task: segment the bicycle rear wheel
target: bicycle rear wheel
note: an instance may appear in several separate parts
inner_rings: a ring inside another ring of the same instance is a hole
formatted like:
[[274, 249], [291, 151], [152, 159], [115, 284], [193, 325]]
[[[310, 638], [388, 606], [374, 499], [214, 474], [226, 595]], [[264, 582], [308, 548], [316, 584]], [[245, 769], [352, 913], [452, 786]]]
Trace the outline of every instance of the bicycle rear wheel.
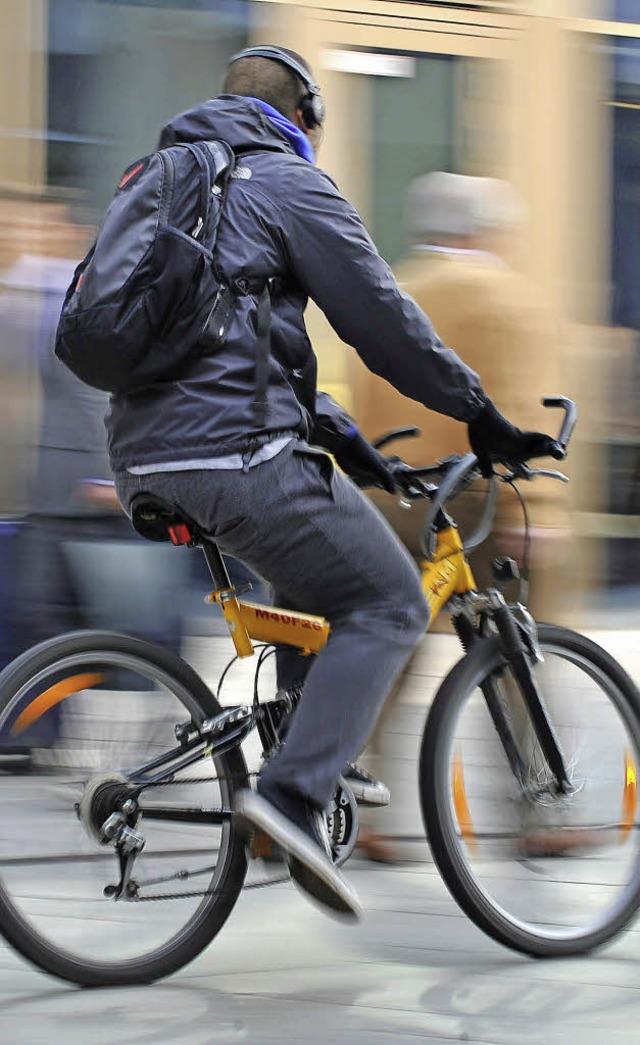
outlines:
[[[434, 857], [447, 887], [464, 911], [479, 927], [502, 944], [533, 956], [579, 955], [603, 944], [626, 926], [640, 905], [640, 832], [638, 828], [637, 773], [640, 762], [640, 699], [634, 683], [609, 655], [590, 640], [564, 629], [542, 624], [538, 632], [544, 661], [533, 669], [562, 750], [570, 782], [569, 794], [558, 795], [516, 683], [507, 667], [498, 636], [479, 641], [444, 680], [434, 700], [425, 728], [420, 759], [420, 789], [423, 818]], [[510, 733], [520, 753], [524, 779], [516, 779], [480, 687], [488, 679], [494, 679]]]
[[[238, 747], [212, 759], [196, 727], [221, 710], [205, 684], [187, 664], [158, 646], [125, 636], [99, 632], [79, 632], [43, 643], [18, 659], [0, 675], [0, 735], [25, 736], [34, 746], [30, 765], [11, 775], [0, 775], [0, 931], [19, 952], [49, 973], [85, 986], [147, 983], [173, 972], [198, 955], [224, 924], [241, 890], [246, 871], [245, 847], [230, 822], [233, 791], [247, 785], [246, 765]], [[123, 808], [128, 809], [126, 842], [119, 855], [103, 828], [111, 816], [115, 828]], [[116, 903], [114, 899], [129, 844], [135, 849], [130, 882]], [[38, 747], [37, 735], [47, 737], [47, 747]]]

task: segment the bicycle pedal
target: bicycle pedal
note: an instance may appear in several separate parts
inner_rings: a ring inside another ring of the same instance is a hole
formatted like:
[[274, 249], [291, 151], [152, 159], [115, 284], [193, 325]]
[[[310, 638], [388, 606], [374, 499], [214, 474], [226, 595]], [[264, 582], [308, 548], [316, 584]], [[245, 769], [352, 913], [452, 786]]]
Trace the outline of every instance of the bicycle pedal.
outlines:
[[203, 722], [200, 731], [202, 735], [210, 737], [219, 734], [228, 726], [236, 725], [244, 720], [249, 720], [252, 715], [252, 711], [251, 707], [245, 706], [236, 706], [225, 709], [215, 716]]

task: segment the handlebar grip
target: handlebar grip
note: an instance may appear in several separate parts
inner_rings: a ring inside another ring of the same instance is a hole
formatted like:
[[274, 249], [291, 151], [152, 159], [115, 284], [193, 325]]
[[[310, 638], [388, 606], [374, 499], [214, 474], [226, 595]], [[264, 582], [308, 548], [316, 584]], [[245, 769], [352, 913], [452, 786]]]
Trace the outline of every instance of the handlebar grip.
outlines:
[[577, 421], [578, 413], [577, 404], [567, 397], [561, 396], [545, 396], [542, 400], [544, 407], [558, 407], [564, 410], [565, 414], [559, 435], [556, 440], [565, 457], [567, 452], [568, 444]]

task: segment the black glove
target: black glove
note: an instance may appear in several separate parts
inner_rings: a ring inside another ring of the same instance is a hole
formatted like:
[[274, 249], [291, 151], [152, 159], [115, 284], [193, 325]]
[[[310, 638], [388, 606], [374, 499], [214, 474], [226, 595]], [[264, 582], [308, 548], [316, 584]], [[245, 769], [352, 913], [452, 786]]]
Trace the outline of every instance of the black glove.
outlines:
[[379, 487], [390, 493], [396, 493], [397, 486], [394, 476], [393, 462], [389, 462], [356, 430], [340, 440], [339, 445], [331, 448], [334, 456], [340, 467], [360, 486], [366, 487], [371, 486]]
[[471, 447], [478, 459], [479, 466], [483, 475], [488, 478], [493, 472], [492, 463], [498, 461], [512, 465], [522, 463], [534, 457], [550, 456], [560, 460], [564, 456], [556, 441], [544, 433], [523, 431], [510, 423], [496, 408], [492, 401], [486, 396], [484, 405], [479, 414], [468, 424], [468, 436]]

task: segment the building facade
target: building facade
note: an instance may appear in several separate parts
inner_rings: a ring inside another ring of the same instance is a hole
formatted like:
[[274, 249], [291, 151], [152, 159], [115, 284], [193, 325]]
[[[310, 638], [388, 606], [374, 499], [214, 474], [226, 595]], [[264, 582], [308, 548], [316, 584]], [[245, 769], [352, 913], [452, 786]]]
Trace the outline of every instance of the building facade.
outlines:
[[[403, 197], [412, 178], [434, 168], [493, 175], [510, 180], [526, 200], [530, 219], [516, 259], [566, 326], [566, 391], [579, 397], [581, 412], [573, 498], [590, 577], [627, 580], [637, 541], [638, 484], [637, 331], [640, 326], [640, 180], [640, 0], [478, 0], [465, 4], [397, 2], [393, 0], [273, 0], [128, 0], [7, 0], [0, 6], [0, 186], [19, 193], [52, 184], [82, 191], [100, 209], [107, 201], [123, 167], [154, 147], [158, 127], [171, 115], [218, 90], [229, 57], [247, 43], [276, 42], [307, 55], [322, 86], [329, 115], [320, 161], [360, 210], [382, 253], [393, 265], [404, 252]], [[348, 355], [317, 312], [309, 311], [309, 327], [319, 354], [323, 383], [358, 413]], [[609, 552], [616, 545], [623, 566]]]

